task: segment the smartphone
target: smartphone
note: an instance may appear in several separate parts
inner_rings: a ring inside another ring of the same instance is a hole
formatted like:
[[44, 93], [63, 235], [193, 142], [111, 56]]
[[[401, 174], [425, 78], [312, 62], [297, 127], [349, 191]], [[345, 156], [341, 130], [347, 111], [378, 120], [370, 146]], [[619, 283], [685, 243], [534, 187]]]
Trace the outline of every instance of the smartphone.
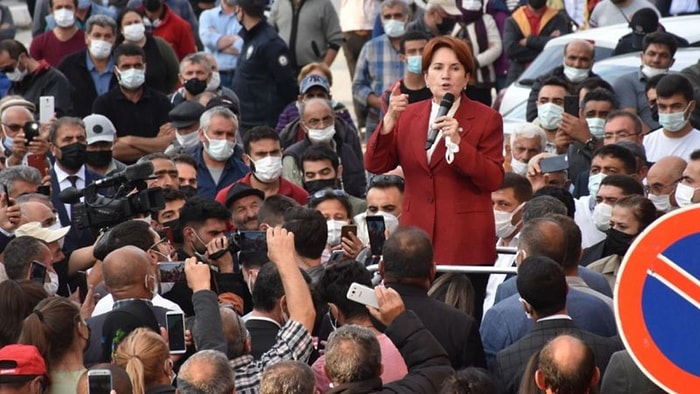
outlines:
[[545, 158], [540, 161], [540, 168], [542, 173], [552, 173], [562, 171], [568, 169], [568, 159], [566, 154], [559, 155]]
[[107, 369], [97, 369], [93, 370], [88, 370], [88, 394], [110, 394], [112, 387], [112, 380], [111, 371]]
[[23, 129], [27, 143], [28, 143], [32, 142], [34, 138], [39, 136], [39, 124], [33, 121], [29, 121], [24, 124]]
[[184, 314], [180, 312], [174, 312], [170, 311], [166, 313], [166, 327], [168, 334], [168, 342], [171, 355], [172, 354], [183, 354], [186, 352], [185, 335], [185, 321]]
[[564, 99], [564, 111], [569, 114], [578, 117], [579, 115], [579, 95], [567, 95]]
[[378, 304], [374, 289], [357, 283], [353, 282], [350, 287], [346, 295], [347, 299], [361, 304], [378, 308]]
[[47, 160], [45, 154], [28, 154], [27, 157], [27, 164], [31, 167], [36, 168], [41, 174], [42, 179], [47, 175]]
[[341, 261], [345, 253], [343, 250], [336, 250], [334, 251], [333, 251], [329, 259], [328, 259], [327, 263], [335, 263]]
[[239, 231], [234, 234], [234, 240], [239, 249], [243, 251], [256, 251], [267, 250], [266, 236], [266, 232], [260, 231]]
[[344, 238], [349, 238], [349, 233], [354, 233], [352, 234], [357, 235], [357, 226], [355, 225], [346, 225], [341, 227], [341, 239]]
[[87, 274], [85, 271], [77, 271], [76, 273], [77, 289], [79, 292], [80, 303], [82, 304], [85, 300], [88, 291]]
[[33, 261], [30, 267], [30, 280], [34, 281], [43, 285], [45, 281], [47, 269], [45, 265], [39, 262]]
[[385, 233], [386, 227], [383, 216], [379, 215], [374, 215], [372, 216], [367, 216], [366, 221], [370, 244], [371, 254], [377, 256], [382, 254], [382, 252], [385, 240]]
[[161, 262], [157, 263], [158, 273], [160, 283], [186, 283], [185, 266], [183, 260], [178, 262]]
[[4, 183], [2, 186], [4, 195], [5, 205], [8, 207], [12, 205], [10, 199], [7, 187]]
[[39, 100], [39, 109], [40, 111], [39, 122], [43, 124], [48, 123], [55, 113], [55, 109], [54, 98], [53, 96], [41, 96]]

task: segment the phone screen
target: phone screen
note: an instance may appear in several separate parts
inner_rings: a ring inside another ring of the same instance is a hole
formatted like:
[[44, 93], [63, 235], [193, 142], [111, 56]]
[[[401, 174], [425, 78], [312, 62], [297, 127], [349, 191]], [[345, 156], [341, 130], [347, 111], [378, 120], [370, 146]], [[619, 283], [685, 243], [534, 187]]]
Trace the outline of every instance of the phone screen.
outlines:
[[550, 173], [562, 171], [568, 169], [568, 162], [566, 154], [560, 155], [551, 157], [543, 158], [540, 163], [540, 168], [542, 173]]
[[367, 216], [366, 218], [367, 228], [369, 236], [371, 254], [377, 256], [382, 254], [382, 252], [385, 240], [385, 232], [386, 228], [383, 216], [379, 215], [372, 216]]
[[45, 282], [46, 273], [47, 269], [45, 265], [35, 261], [34, 260], [31, 264], [30, 280], [34, 281], [43, 285]]
[[184, 325], [184, 314], [180, 313], [166, 313], [166, 320], [168, 335], [168, 342], [171, 353], [180, 352], [186, 351]]
[[573, 116], [579, 117], [579, 95], [566, 95], [564, 102], [564, 108], [565, 112]]
[[77, 282], [80, 300], [82, 305], [85, 300], [85, 298], [87, 294], [88, 288], [87, 279], [87, 275], [85, 271], [78, 271], [76, 274], [77, 278]]
[[352, 234], [357, 235], [357, 226], [355, 225], [346, 225], [341, 227], [341, 238], [349, 238], [349, 233], [354, 233]]
[[181, 262], [161, 262], [157, 264], [158, 270], [159, 279], [161, 283], [186, 283], [185, 269], [184, 262], [180, 261]]
[[240, 231], [236, 233], [236, 241], [240, 250], [243, 251], [256, 251], [267, 250], [266, 232], [260, 231]]
[[[112, 384], [111, 373], [107, 370], [97, 370], [93, 371], [90, 371], [88, 377], [88, 394], [110, 394], [112, 388]], [[92, 372], [99, 372], [95, 373]]]

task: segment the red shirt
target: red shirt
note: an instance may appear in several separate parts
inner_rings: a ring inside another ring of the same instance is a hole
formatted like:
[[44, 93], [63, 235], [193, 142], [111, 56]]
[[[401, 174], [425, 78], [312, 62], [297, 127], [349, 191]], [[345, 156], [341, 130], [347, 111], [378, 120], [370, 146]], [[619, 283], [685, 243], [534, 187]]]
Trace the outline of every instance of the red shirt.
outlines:
[[[278, 192], [277, 194], [289, 197], [296, 201], [303, 206], [307, 205], [308, 194], [304, 189], [293, 183], [281, 177], [279, 179], [280, 183]], [[223, 205], [225, 205], [227, 193], [231, 187], [237, 183], [235, 183], [226, 187], [218, 192], [214, 199]], [[244, 184], [251, 185], [250, 180], [252, 173], [250, 172], [238, 181]]]
[[59, 41], [53, 31], [48, 31], [39, 35], [32, 40], [29, 51], [29, 56], [36, 60], [44, 59], [52, 66], [56, 67], [64, 57], [68, 55], [86, 48], [85, 34], [82, 30], [78, 30], [68, 41]]
[[540, 22], [546, 10], [546, 6], [541, 9], [540, 12], [536, 13], [529, 8], [530, 7], [525, 6], [524, 11], [531, 28], [531, 36], [538, 36], [540, 29]]

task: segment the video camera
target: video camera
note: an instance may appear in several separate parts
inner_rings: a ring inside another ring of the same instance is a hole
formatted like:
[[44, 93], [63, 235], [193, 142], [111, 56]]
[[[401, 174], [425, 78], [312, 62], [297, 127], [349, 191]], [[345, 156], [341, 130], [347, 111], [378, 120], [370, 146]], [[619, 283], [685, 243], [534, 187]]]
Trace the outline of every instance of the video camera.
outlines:
[[[81, 229], [89, 228], [96, 230], [110, 227], [141, 214], [149, 214], [163, 209], [165, 205], [163, 190], [159, 188], [148, 189], [145, 181], [152, 175], [154, 168], [152, 162], [145, 162], [132, 165], [110, 176], [93, 182], [80, 191], [72, 187], [65, 189], [59, 193], [59, 198], [63, 203], [72, 204], [72, 221]], [[116, 190], [108, 196], [98, 194], [98, 190], [105, 191], [109, 188]], [[80, 202], [80, 197], [84, 197], [84, 202]]]

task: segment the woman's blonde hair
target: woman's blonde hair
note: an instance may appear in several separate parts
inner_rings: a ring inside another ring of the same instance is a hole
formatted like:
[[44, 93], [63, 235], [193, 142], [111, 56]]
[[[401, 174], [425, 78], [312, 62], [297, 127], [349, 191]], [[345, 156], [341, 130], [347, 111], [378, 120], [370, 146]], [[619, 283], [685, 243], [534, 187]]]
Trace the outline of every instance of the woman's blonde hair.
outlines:
[[156, 383], [159, 377], [163, 375], [166, 361], [169, 357], [169, 349], [167, 344], [160, 335], [146, 328], [137, 328], [124, 339], [118, 346], [114, 357], [117, 364], [126, 370], [132, 383], [134, 394], [144, 394], [146, 388]]
[[475, 298], [473, 285], [469, 279], [465, 274], [457, 273], [443, 273], [434, 281], [428, 293], [430, 297], [444, 302], [474, 317], [474, 302]]

